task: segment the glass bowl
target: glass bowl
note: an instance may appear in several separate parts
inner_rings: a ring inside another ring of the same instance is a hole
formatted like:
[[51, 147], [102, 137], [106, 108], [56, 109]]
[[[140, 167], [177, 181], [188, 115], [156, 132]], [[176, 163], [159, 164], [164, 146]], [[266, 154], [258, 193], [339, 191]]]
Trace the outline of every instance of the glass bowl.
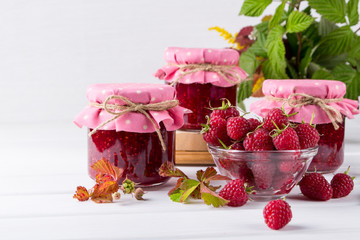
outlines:
[[212, 156], [215, 163], [221, 174], [229, 177], [233, 179], [241, 179], [246, 182], [251, 186], [254, 186], [255, 194], [251, 196], [252, 199], [257, 200], [265, 200], [277, 198], [287, 195], [300, 180], [308, 168], [313, 158], [317, 153], [319, 147], [315, 147], [301, 150], [289, 150], [255, 151], [233, 150], [225, 149], [213, 146], [208, 144], [208, 149]]

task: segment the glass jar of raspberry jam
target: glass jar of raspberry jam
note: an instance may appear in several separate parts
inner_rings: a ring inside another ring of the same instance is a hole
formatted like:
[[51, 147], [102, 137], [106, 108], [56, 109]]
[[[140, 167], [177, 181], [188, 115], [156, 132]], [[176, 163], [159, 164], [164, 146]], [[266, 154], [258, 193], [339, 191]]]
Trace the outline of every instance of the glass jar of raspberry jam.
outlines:
[[[168, 178], [160, 176], [158, 172], [161, 165], [166, 162], [174, 163], [175, 149], [175, 130], [179, 129], [183, 124], [183, 117], [187, 110], [177, 105], [178, 101], [174, 100], [175, 90], [173, 87], [167, 85], [149, 84], [98, 84], [89, 86], [87, 91], [87, 95], [90, 105], [77, 115], [74, 121], [79, 127], [85, 126], [88, 127], [88, 168], [90, 177], [96, 179], [96, 173], [91, 167], [94, 163], [103, 158], [108, 160], [114, 165], [125, 170], [123, 176], [119, 181], [122, 182], [126, 177], [142, 186], [154, 186], [166, 182]], [[143, 109], [146, 113], [145, 115], [139, 108]]]
[[177, 98], [182, 106], [192, 111], [192, 113], [185, 116], [183, 130], [201, 130], [201, 125], [207, 122], [206, 116], [212, 111], [208, 107], [217, 107], [221, 106], [222, 100], [224, 98], [228, 99], [232, 105], [236, 105], [237, 88], [237, 84], [241, 82], [247, 75], [242, 69], [237, 66], [239, 58], [238, 52], [231, 49], [213, 49], [191, 48], [178, 48], [172, 47], [165, 50], [165, 58], [167, 65], [158, 70], [154, 75], [160, 79], [164, 79], [169, 84], [173, 85], [176, 89]]
[[298, 113], [288, 119], [292, 122], [297, 123], [305, 122], [310, 123], [313, 113], [315, 116], [312, 122], [315, 126], [320, 135], [318, 153], [313, 159], [307, 171], [315, 171], [323, 173], [330, 173], [335, 171], [344, 163], [344, 148], [345, 118], [353, 118], [354, 115], [359, 114], [358, 105], [358, 101], [343, 98], [346, 92], [346, 86], [343, 82], [327, 80], [312, 80], [301, 79], [297, 80], [266, 80], [263, 84], [263, 92], [266, 98], [252, 104], [250, 110], [264, 117], [270, 109], [283, 107], [287, 114]]
[[339, 124], [339, 127], [336, 131], [332, 123], [318, 124], [316, 126], [317, 131], [319, 132], [320, 137], [318, 153], [313, 159], [307, 171], [316, 171], [326, 173], [333, 172], [341, 166], [344, 161], [344, 147], [345, 125], [345, 119], [343, 116], [343, 122]]
[[176, 88], [177, 98], [182, 106], [192, 111], [192, 113], [185, 115], [184, 120], [184, 126], [180, 129], [185, 130], [197, 130], [201, 129], [201, 124], [206, 124], [206, 120], [207, 121], [205, 116], [210, 115], [211, 111], [209, 107], [209, 102], [212, 107], [220, 107], [222, 103], [222, 98], [227, 98], [234, 107], [236, 104], [236, 99], [237, 87], [236, 85], [229, 87], [222, 87], [216, 86], [210, 83], [204, 84], [197, 83], [189, 84], [177, 83], [173, 86]]

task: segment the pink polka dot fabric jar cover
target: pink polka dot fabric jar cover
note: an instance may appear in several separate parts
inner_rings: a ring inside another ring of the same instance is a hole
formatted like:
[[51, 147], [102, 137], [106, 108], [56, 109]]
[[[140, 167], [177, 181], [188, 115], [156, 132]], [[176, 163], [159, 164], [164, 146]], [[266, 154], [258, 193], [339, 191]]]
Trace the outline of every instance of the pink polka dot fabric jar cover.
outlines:
[[228, 49], [185, 48], [171, 47], [166, 49], [164, 57], [167, 63], [164, 67], [160, 68], [154, 75], [160, 79], [165, 80], [167, 83], [175, 86], [180, 105], [191, 110], [193, 113], [185, 116], [185, 123], [181, 130], [201, 130], [201, 124], [206, 123], [206, 115], [210, 114], [209, 102], [213, 108], [221, 106], [221, 99], [226, 98], [230, 100], [231, 104], [236, 105], [237, 84], [244, 80], [247, 76], [246, 72], [236, 65], [238, 65], [239, 55], [236, 50]]
[[[149, 186], [158, 185], [168, 180], [168, 178], [161, 177], [158, 173], [159, 168], [163, 163], [168, 161], [174, 163], [175, 131], [184, 124], [183, 115], [191, 111], [177, 105], [178, 101], [174, 100], [175, 94], [175, 89], [169, 85], [151, 84], [142, 84], [128, 83], [126, 84], [97, 84], [89, 86], [87, 90], [87, 98], [90, 104], [81, 111], [75, 118], [74, 123], [80, 127], [86, 126], [92, 135], [88, 137], [88, 168], [90, 177], [95, 179], [96, 173], [91, 167], [94, 163], [102, 158], [108, 159], [113, 164], [121, 168], [125, 169], [124, 175], [133, 181], [143, 186]], [[118, 116], [121, 113], [131, 105], [143, 107], [143, 105], [149, 106], [152, 104], [166, 103], [176, 101], [175, 106], [162, 110], [144, 110], [148, 116], [136, 110], [130, 111]], [[164, 144], [161, 144], [161, 138]]]
[[[280, 108], [284, 106], [285, 111], [289, 114], [297, 112], [299, 113], [289, 118], [293, 123], [310, 122], [313, 113], [315, 112], [315, 116], [313, 123], [320, 134], [319, 148], [318, 153], [313, 159], [308, 171], [315, 171], [326, 173], [333, 172], [341, 166], [344, 160], [344, 144], [345, 122], [345, 117], [352, 119], [354, 115], [359, 114], [358, 105], [358, 101], [343, 98], [346, 92], [346, 86], [343, 82], [326, 80], [266, 80], [263, 85], [263, 92], [266, 98], [252, 104], [250, 110], [264, 117], [268, 111], [273, 108]], [[304, 104], [310, 99], [311, 104]]]

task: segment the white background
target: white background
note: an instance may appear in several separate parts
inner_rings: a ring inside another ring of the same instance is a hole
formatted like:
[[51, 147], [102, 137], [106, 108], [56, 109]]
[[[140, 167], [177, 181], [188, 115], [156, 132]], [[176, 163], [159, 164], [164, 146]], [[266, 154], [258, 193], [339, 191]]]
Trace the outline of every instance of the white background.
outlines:
[[[85, 96], [87, 86], [94, 83], [121, 82], [145, 82], [162, 83], [151, 75], [164, 64], [163, 53], [165, 48], [170, 46], [189, 47], [204, 47], [221, 48], [229, 46], [217, 32], [207, 30], [212, 26], [220, 26], [235, 34], [244, 26], [258, 23], [261, 19], [238, 16], [243, 0], [158, 0], [154, 1], [144, 0], [0, 0], [0, 98], [1, 104], [0, 123], [20, 122], [58, 121], [71, 122], [74, 116], [87, 104]], [[273, 3], [269, 9], [269, 13], [273, 12], [278, 3]]]

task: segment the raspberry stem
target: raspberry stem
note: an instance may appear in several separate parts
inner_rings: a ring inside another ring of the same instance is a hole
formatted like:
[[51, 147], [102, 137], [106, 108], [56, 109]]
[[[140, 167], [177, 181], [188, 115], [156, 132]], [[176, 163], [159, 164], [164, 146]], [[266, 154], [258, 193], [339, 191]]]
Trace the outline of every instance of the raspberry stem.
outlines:
[[224, 142], [219, 139], [218, 140], [224, 149], [228, 149], [229, 151], [230, 147], [227, 147]]
[[284, 103], [281, 110], [282, 110], [283, 114], [288, 118], [297, 114], [299, 113], [297, 112], [295, 112], [291, 114], [287, 114], [285, 111], [284, 107], [285, 105], [285, 103]]
[[222, 104], [221, 107], [217, 107], [217, 108], [212, 107], [210, 101], [209, 104], [209, 108], [207, 109], [212, 110], [225, 110], [231, 107], [234, 107], [231, 104], [230, 100], [229, 100], [225, 98], [220, 99], [222, 100]]

